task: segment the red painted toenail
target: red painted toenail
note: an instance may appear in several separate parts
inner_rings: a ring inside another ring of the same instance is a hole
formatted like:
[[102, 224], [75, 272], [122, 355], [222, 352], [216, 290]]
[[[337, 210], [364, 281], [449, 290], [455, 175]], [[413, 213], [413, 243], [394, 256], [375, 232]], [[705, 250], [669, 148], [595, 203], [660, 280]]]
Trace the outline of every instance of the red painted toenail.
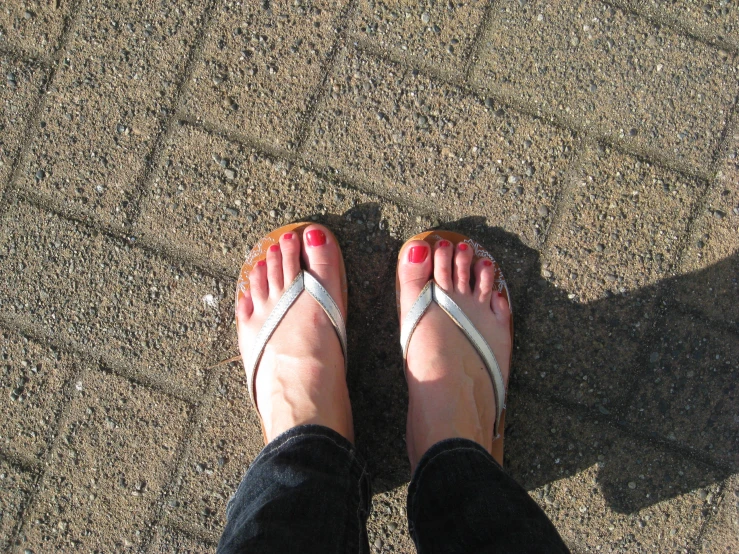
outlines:
[[312, 247], [320, 246], [326, 243], [326, 235], [322, 231], [318, 230], [311, 230], [306, 233], [307, 241], [308, 245]]
[[426, 258], [428, 254], [428, 248], [425, 246], [415, 246], [410, 248], [409, 253], [409, 261], [412, 263], [422, 263]]
[[269, 250], [273, 252], [276, 252], [280, 250], [280, 248], [278, 244], [274, 244], [269, 247]]
[[499, 291], [496, 291], [496, 296], [497, 294], [498, 298], [503, 298], [503, 293]]
[[438, 243], [439, 247], [446, 247], [450, 246], [451, 243], [449, 241], [445, 240], [442, 240]]
[[492, 265], [492, 261], [486, 259], [486, 260], [483, 261], [483, 265], [487, 267], [493, 266]]
[[293, 233], [285, 233], [283, 236], [284, 239], [289, 240], [293, 238]]
[[264, 266], [266, 265], [266, 261], [264, 260], [260, 260], [255, 264], [258, 266]]
[[468, 249], [468, 245], [465, 243], [461, 243], [458, 245], [458, 249], [461, 251], [465, 251]]

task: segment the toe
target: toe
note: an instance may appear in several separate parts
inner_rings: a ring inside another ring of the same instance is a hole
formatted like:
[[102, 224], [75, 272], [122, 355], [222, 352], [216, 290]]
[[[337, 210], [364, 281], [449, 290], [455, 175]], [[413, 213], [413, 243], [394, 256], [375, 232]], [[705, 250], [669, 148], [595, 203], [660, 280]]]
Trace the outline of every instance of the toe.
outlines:
[[448, 240], [441, 240], [436, 243], [434, 254], [434, 279], [439, 286], [446, 292], [452, 292], [453, 288], [453, 278], [452, 263], [454, 250], [451, 244]]
[[454, 257], [454, 285], [457, 292], [464, 294], [469, 294], [471, 290], [470, 284], [471, 266], [473, 254], [472, 250], [468, 244], [462, 242], [457, 245]]
[[400, 289], [401, 317], [405, 315], [417, 298], [419, 294], [431, 277], [433, 264], [430, 254], [430, 245], [423, 240], [413, 240], [405, 244], [400, 253], [398, 263], [398, 278]]
[[249, 320], [254, 310], [254, 304], [249, 290], [245, 290], [242, 294], [239, 295], [236, 307], [236, 318], [240, 325], [245, 325]]
[[273, 244], [268, 249], [266, 258], [267, 266], [267, 275], [270, 291], [270, 293], [280, 295], [282, 291], [284, 282], [283, 279], [282, 256], [280, 246], [279, 244]]
[[494, 283], [495, 272], [492, 262], [486, 258], [481, 258], [475, 265], [475, 294], [480, 301], [486, 302], [490, 300]]
[[346, 307], [342, 305], [342, 298], [340, 266], [340, 251], [335, 239], [331, 232], [323, 226], [314, 224], [307, 226], [303, 233], [303, 242], [302, 255], [307, 270], [321, 283], [340, 306], [342, 313], [346, 318]]
[[500, 324], [509, 322], [511, 315], [510, 305], [505, 295], [498, 291], [494, 291], [492, 294], [491, 306]]
[[285, 286], [292, 282], [298, 274], [300, 270], [300, 241], [298, 235], [294, 232], [286, 232], [280, 239], [280, 247], [282, 255], [283, 281]]
[[267, 270], [266, 261], [260, 259], [253, 267], [249, 274], [249, 280], [252, 299], [256, 307], [257, 305], [265, 302], [269, 296], [269, 288], [267, 278]]

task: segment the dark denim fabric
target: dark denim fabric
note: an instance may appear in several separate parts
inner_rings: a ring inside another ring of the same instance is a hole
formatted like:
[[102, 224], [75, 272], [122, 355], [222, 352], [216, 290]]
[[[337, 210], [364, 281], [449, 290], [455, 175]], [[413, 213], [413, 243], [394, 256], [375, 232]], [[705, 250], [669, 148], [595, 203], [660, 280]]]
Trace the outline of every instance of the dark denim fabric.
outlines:
[[[218, 547], [218, 553], [346, 553], [369, 552], [366, 525], [371, 500], [370, 483], [365, 463], [359, 458], [353, 446], [336, 432], [322, 426], [308, 425], [291, 429], [273, 440], [254, 461], [227, 507], [227, 524]], [[409, 528], [419, 554], [487, 552], [504, 553], [564, 553], [569, 552], [550, 521], [522, 487], [509, 477], [479, 444], [463, 439], [451, 439], [435, 444], [422, 458], [413, 476], [408, 493]]]

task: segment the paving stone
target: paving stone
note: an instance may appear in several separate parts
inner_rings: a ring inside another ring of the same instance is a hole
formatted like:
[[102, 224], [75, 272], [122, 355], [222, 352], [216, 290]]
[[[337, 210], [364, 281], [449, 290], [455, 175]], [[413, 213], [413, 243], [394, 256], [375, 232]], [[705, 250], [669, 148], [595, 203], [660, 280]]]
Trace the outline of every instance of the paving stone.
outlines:
[[711, 502], [714, 513], [702, 535], [696, 551], [700, 553], [711, 554], [727, 553], [739, 551], [739, 476], [735, 475], [725, 482], [722, 498], [713, 498]]
[[[316, 218], [328, 224], [338, 233], [352, 220], [352, 209], [361, 220], [364, 208], [371, 204], [380, 207], [369, 234], [385, 234], [407, 228], [408, 215], [392, 204], [384, 203], [375, 196], [347, 188], [288, 162], [280, 161], [190, 126], [182, 126], [175, 132], [163, 158], [163, 164], [154, 177], [154, 185], [144, 202], [138, 226], [154, 240], [161, 239], [172, 245], [186, 248], [197, 256], [211, 260], [228, 272], [236, 273], [253, 245], [262, 237], [278, 226], [292, 222]], [[377, 226], [384, 220], [385, 233]]]
[[703, 172], [709, 163], [722, 135], [737, 86], [737, 73], [729, 56], [710, 49], [704, 44], [594, 0], [545, 2], [541, 1], [521, 3], [507, 0], [498, 6], [484, 36], [479, 61], [473, 68], [471, 80], [479, 86], [534, 106], [543, 113], [560, 115], [584, 127], [594, 127], [607, 136], [629, 142], [634, 149], [647, 148], [658, 150]]
[[178, 492], [165, 503], [168, 521], [178, 526], [183, 525], [197, 528], [214, 542], [218, 541], [226, 523], [225, 514], [227, 500], [234, 494], [248, 467], [264, 446], [258, 417], [248, 397], [246, 381], [242, 364], [233, 363], [229, 365], [218, 381], [213, 402], [209, 410], [195, 426], [196, 436], [191, 442], [178, 479], [182, 484]]
[[706, 519], [707, 493], [716, 496], [722, 476], [713, 469], [654, 447], [608, 425], [555, 406], [538, 397], [518, 392], [511, 396], [506, 444], [506, 458], [508, 471], [542, 507], [565, 540], [579, 551], [622, 552], [675, 552], [692, 546]]
[[19, 455], [29, 460], [42, 460], [55, 431], [57, 420], [68, 384], [75, 371], [74, 358], [9, 331], [1, 330], [2, 343], [0, 350], [0, 394], [2, 410], [0, 421], [0, 449], [12, 455]]
[[149, 550], [150, 554], [197, 554], [211, 552], [215, 551], [216, 545], [203, 542], [196, 538], [190, 537], [171, 529], [160, 527]]
[[[120, 3], [115, 0], [105, 0], [101, 3], [85, 4], [48, 94], [30, 150], [20, 173], [19, 183], [30, 192], [82, 212], [93, 214], [111, 225], [120, 226], [126, 223], [130, 201], [137, 197], [137, 185], [164, 121], [173, 108], [177, 88], [204, 9], [205, 0], [188, 0], [174, 4], [165, 0]], [[40, 171], [46, 176], [42, 179], [36, 178]]]
[[676, 21], [698, 31], [702, 35], [728, 43], [735, 47], [739, 47], [739, 8], [736, 3], [728, 0], [722, 0], [712, 3], [707, 3], [694, 0], [680, 0], [668, 2], [663, 2], [656, 0], [642, 0], [638, 2], [634, 1], [644, 12], [656, 17], [661, 20]]
[[[406, 504], [408, 484], [404, 484], [385, 490], [379, 490], [373, 495], [370, 514], [367, 523], [368, 538], [371, 552], [386, 552], [388, 546], [392, 545], [392, 551], [399, 552], [416, 552], [415, 546], [408, 530], [406, 511]], [[385, 487], [375, 479], [372, 484], [373, 490]]]
[[47, 1], [4, 2], [0, 7], [0, 47], [21, 48], [35, 55], [49, 55], [57, 48], [63, 31], [65, 19], [70, 17], [76, 2], [57, 0]]
[[18, 524], [21, 513], [33, 485], [33, 477], [17, 469], [0, 458], [0, 548], [4, 551], [9, 548], [11, 536]]
[[15, 203], [9, 207], [0, 226], [0, 270], [5, 277], [0, 293], [0, 311], [15, 317], [22, 317], [62, 340], [72, 341], [78, 347], [103, 356], [111, 363], [125, 365], [135, 374], [188, 394], [198, 391], [203, 379], [203, 369], [212, 364], [210, 348], [218, 335], [220, 291], [219, 284], [214, 279], [113, 238], [78, 223], [60, 218], [30, 205]]
[[636, 390], [626, 418], [642, 428], [687, 447], [696, 449], [735, 469], [739, 469], [739, 422], [736, 417], [736, 406], [739, 401], [736, 384], [739, 377], [739, 336], [689, 316], [673, 314], [669, 317], [664, 329], [659, 332], [660, 342]]
[[215, 15], [216, 21], [210, 28], [201, 61], [195, 69], [184, 106], [191, 116], [249, 136], [282, 149], [294, 148], [302, 120], [306, 114], [315, 88], [320, 82], [331, 46], [336, 38], [335, 26], [347, 0], [317, 0], [310, 2], [270, 3], [267, 10], [261, 2], [243, 2], [222, 4]]
[[739, 132], [736, 132], [725, 159], [718, 174], [717, 181], [707, 199], [704, 212], [698, 217], [692, 234], [686, 246], [681, 269], [686, 274], [680, 278], [679, 285], [675, 287], [675, 297], [679, 303], [706, 314], [714, 319], [723, 321], [735, 328], [739, 328], [739, 312], [729, 307], [739, 305], [739, 191], [736, 186], [739, 181]]
[[112, 552], [127, 548], [140, 549], [141, 542], [156, 513], [156, 503], [170, 478], [181, 440], [188, 421], [188, 408], [186, 404], [118, 377], [93, 370], [86, 373], [77, 384], [75, 395], [62, 427], [62, 439], [57, 443], [21, 537], [20, 549], [43, 552], [79, 549]]
[[0, 192], [4, 188], [10, 178], [13, 165], [21, 147], [21, 142], [24, 138], [23, 134], [40, 91], [45, 72], [41, 67], [32, 63], [18, 62], [6, 56], [0, 56], [0, 123]]
[[548, 222], [568, 164], [573, 138], [570, 132], [553, 127], [539, 120], [513, 112], [493, 103], [464, 94], [461, 90], [435, 82], [421, 75], [405, 74], [399, 66], [350, 50], [344, 52], [337, 70], [327, 81], [331, 91], [321, 108], [309, 137], [306, 156], [317, 166], [329, 166], [352, 181], [382, 189], [389, 195], [411, 200], [447, 217], [485, 216], [489, 223], [520, 235], [526, 244], [535, 244]]
[[550, 232], [549, 251], [539, 269], [543, 279], [530, 293], [521, 353], [516, 353], [522, 381], [556, 392], [569, 400], [606, 412], [612, 410], [638, 370], [638, 361], [645, 358], [643, 340], [655, 313], [655, 301], [663, 287], [661, 282], [670, 276], [681, 239], [686, 230], [692, 207], [705, 185], [654, 165], [605, 149], [592, 149], [585, 154], [582, 166], [575, 175], [570, 197], [564, 201], [559, 221]]
[[375, 44], [384, 51], [391, 50], [397, 57], [408, 58], [413, 65], [422, 64], [457, 77], [462, 77], [467, 56], [472, 46], [479, 26], [483, 19], [487, 3], [479, 0], [460, 2], [422, 2], [415, 5], [394, 1], [361, 0], [354, 18], [354, 31], [359, 38]]

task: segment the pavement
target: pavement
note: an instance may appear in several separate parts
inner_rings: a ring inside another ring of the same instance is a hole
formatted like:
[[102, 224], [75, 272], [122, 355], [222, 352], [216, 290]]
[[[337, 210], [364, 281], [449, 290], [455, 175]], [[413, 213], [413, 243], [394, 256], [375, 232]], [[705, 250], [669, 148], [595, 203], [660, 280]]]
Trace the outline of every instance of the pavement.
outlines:
[[425, 1], [271, 0], [7, 0], [0, 7], [0, 547], [7, 552], [213, 552], [224, 524], [226, 502], [263, 444], [239, 363], [218, 363], [237, 354], [233, 318], [234, 284], [246, 252], [261, 235], [286, 222], [311, 219], [331, 226], [341, 242], [350, 281], [349, 380], [358, 448], [373, 472], [373, 511], [368, 524], [372, 552], [414, 552], [405, 521], [405, 495], [410, 477], [404, 442], [405, 390], [394, 302], [394, 265], [403, 239], [432, 226], [466, 233], [488, 247], [502, 265], [513, 297], [516, 332], [506, 434], [506, 467], [548, 514], [574, 552], [739, 552], [739, 119], [739, 7], [734, 1], [578, 0]]

